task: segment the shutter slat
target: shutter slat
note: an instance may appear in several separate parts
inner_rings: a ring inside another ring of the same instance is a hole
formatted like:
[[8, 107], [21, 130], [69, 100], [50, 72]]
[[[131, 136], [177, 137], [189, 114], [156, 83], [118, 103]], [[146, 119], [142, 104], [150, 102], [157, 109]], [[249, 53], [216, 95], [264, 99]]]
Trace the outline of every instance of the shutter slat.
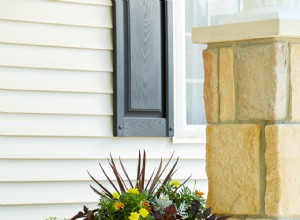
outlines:
[[136, 119], [129, 119], [125, 118], [124, 123], [124, 135], [127, 136], [166, 136], [166, 119], [140, 119], [142, 118]]

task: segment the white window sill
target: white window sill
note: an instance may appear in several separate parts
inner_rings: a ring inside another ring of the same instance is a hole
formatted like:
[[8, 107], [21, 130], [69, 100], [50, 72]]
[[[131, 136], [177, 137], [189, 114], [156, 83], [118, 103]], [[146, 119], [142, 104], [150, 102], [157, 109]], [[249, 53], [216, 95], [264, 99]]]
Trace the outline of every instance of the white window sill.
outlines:
[[192, 138], [194, 137], [189, 138], [173, 137], [172, 140], [173, 144], [204, 144], [206, 143], [206, 139], [204, 138], [198, 138], [196, 137]]

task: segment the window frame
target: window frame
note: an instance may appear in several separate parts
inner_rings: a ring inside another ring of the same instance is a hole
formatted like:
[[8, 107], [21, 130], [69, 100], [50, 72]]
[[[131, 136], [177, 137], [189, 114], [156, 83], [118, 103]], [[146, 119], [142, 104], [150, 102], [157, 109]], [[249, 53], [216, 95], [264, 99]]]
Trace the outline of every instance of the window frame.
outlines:
[[[186, 71], [185, 52], [186, 54], [185, 45], [185, 34], [186, 36], [185, 25], [185, 16], [185, 0], [177, 0], [173, 2], [174, 34], [174, 97], [176, 97], [174, 101], [175, 119], [175, 135], [173, 138], [173, 143], [206, 143], [206, 124], [192, 125], [188, 125], [186, 121]], [[202, 56], [199, 54], [199, 58]]]

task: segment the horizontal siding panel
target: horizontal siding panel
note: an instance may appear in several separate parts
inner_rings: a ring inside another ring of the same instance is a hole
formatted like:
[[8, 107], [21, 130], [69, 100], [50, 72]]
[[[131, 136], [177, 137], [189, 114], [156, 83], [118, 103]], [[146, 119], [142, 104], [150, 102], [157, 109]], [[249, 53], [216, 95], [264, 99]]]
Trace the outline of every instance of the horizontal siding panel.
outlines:
[[86, 4], [101, 5], [113, 6], [112, 5], [112, 1], [110, 0], [52, 0], [55, 1], [67, 2], [71, 3]]
[[205, 159], [205, 144], [180, 144], [172, 145], [169, 138], [70, 138], [62, 137], [58, 138], [54, 137], [1, 137], [0, 139], [0, 150], [2, 158], [11, 159], [81, 159], [85, 160], [90, 159], [106, 159], [112, 153], [113, 158], [117, 158], [120, 156], [125, 159], [132, 159], [137, 158], [139, 150], [146, 150], [147, 158], [155, 159], [164, 158], [169, 158], [174, 151], [174, 157], [180, 157], [180, 159], [201, 160]]
[[[50, 183], [3, 183], [2, 186], [3, 192], [0, 199], [2, 205], [15, 205], [38, 204], [46, 204], [69, 203], [79, 203], [77, 204], [93, 203], [97, 202], [100, 198], [90, 189], [89, 185], [91, 184], [96, 187], [93, 182], [56, 182]], [[207, 194], [207, 180], [197, 181], [195, 188], [200, 190]], [[194, 187], [194, 181], [189, 181], [188, 185], [193, 189]], [[108, 187], [109, 183], [106, 181], [102, 184]], [[11, 195], [19, 195], [15, 197]], [[75, 210], [74, 209], [75, 213], [79, 210]], [[111, 187], [108, 188], [113, 191]]]
[[40, 0], [2, 0], [0, 3], [0, 14], [2, 19], [11, 20], [27, 21], [43, 23], [61, 24], [72, 25], [84, 26], [101, 27], [112, 27], [112, 8], [107, 6], [88, 5], [78, 4], [72, 4], [61, 2], [56, 1]]
[[112, 95], [108, 94], [90, 94], [70, 93], [48, 92], [39, 92], [17, 91], [8, 91], [0, 90], [0, 112], [17, 113], [32, 113], [55, 114], [68, 114], [91, 115], [113, 115], [113, 104]]
[[6, 44], [0, 44], [0, 66], [25, 67], [34, 67], [39, 68], [60, 69], [80, 70], [99, 71], [107, 71], [111, 72], [113, 68], [112, 65], [112, 51], [102, 50], [72, 49], [68, 48], [46, 47], [38, 46], [18, 45]]
[[[98, 196], [92, 192], [89, 186], [93, 182], [80, 182], [74, 183], [70, 182], [66, 183], [61, 183], [56, 183], [2, 183], [2, 194], [0, 200], [2, 205], [40, 204], [63, 203], [78, 203], [83, 204], [86, 202], [98, 202]], [[17, 196], [11, 196], [13, 195], [19, 195]]]
[[112, 73], [104, 72], [92, 72], [61, 70], [34, 69], [28, 68], [20, 68], [0, 67], [0, 87], [3, 89], [24, 90], [41, 91], [58, 91], [75, 92], [98, 93], [113, 93], [113, 78]]
[[68, 136], [91, 137], [103, 137], [112, 136], [112, 116], [79, 116], [57, 115], [43, 115], [21, 114], [12, 114], [0, 113], [0, 134], [3, 135], [26, 136]]
[[48, 24], [36, 23], [25, 22], [7, 21], [2, 21], [0, 27], [0, 41], [6, 43], [26, 44], [37, 45], [43, 45], [56, 46], [67, 47], [82, 48], [101, 49], [105, 49], [112, 50], [112, 29], [69, 26]]
[[[14, 206], [0, 206], [0, 216], [5, 220], [11, 220], [12, 218], [12, 214], [13, 212], [13, 217], [14, 219], [39, 220], [44, 220], [49, 217], [53, 217], [55, 216], [59, 219], [70, 218], [75, 215], [78, 211], [82, 210], [83, 206], [83, 202], [82, 204], [69, 204], [47, 205], [36, 205]], [[93, 209], [97, 208], [97, 202], [93, 203], [86, 204], [89, 208]]]
[[[105, 160], [2, 160], [2, 166], [6, 167], [6, 169], [1, 171], [2, 181], [9, 181], [13, 182], [24, 181], [86, 181], [91, 179], [86, 172], [87, 170], [96, 178], [102, 180], [106, 179], [104, 175], [101, 171], [98, 164], [100, 162], [107, 173], [107, 174], [113, 178], [113, 173], [109, 166], [108, 162]], [[193, 179], [206, 179], [205, 168], [205, 160], [180, 160], [178, 163], [178, 170], [174, 175], [174, 179], [187, 179], [191, 174]], [[137, 165], [137, 160], [123, 160], [123, 163], [131, 178], [134, 178]], [[158, 168], [159, 164], [159, 160], [148, 160], [146, 174], [149, 178], [155, 167]], [[118, 160], [115, 161], [121, 172]], [[167, 160], [163, 163], [166, 164]], [[171, 163], [174, 164], [175, 160]], [[171, 166], [167, 169], [170, 170]]]

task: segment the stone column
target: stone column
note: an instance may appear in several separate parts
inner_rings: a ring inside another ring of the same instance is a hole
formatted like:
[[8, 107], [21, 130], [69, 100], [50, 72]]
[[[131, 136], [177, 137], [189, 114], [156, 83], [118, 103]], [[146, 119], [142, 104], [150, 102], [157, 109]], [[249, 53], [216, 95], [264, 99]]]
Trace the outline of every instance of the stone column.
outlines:
[[[204, 94], [207, 123], [207, 165], [206, 170], [208, 177], [209, 189], [207, 205], [219, 214], [227, 214], [239, 219], [263, 219], [286, 218], [300, 219], [300, 30], [300, 20], [271, 19], [259, 21], [255, 20], [243, 23], [221, 25], [193, 29], [193, 43], [207, 43], [208, 47], [203, 54], [205, 69], [205, 89]], [[266, 2], [293, 2], [297, 5], [299, 1], [257, 1], [257, 3]], [[249, 0], [247, 6], [255, 6], [254, 0]]]

